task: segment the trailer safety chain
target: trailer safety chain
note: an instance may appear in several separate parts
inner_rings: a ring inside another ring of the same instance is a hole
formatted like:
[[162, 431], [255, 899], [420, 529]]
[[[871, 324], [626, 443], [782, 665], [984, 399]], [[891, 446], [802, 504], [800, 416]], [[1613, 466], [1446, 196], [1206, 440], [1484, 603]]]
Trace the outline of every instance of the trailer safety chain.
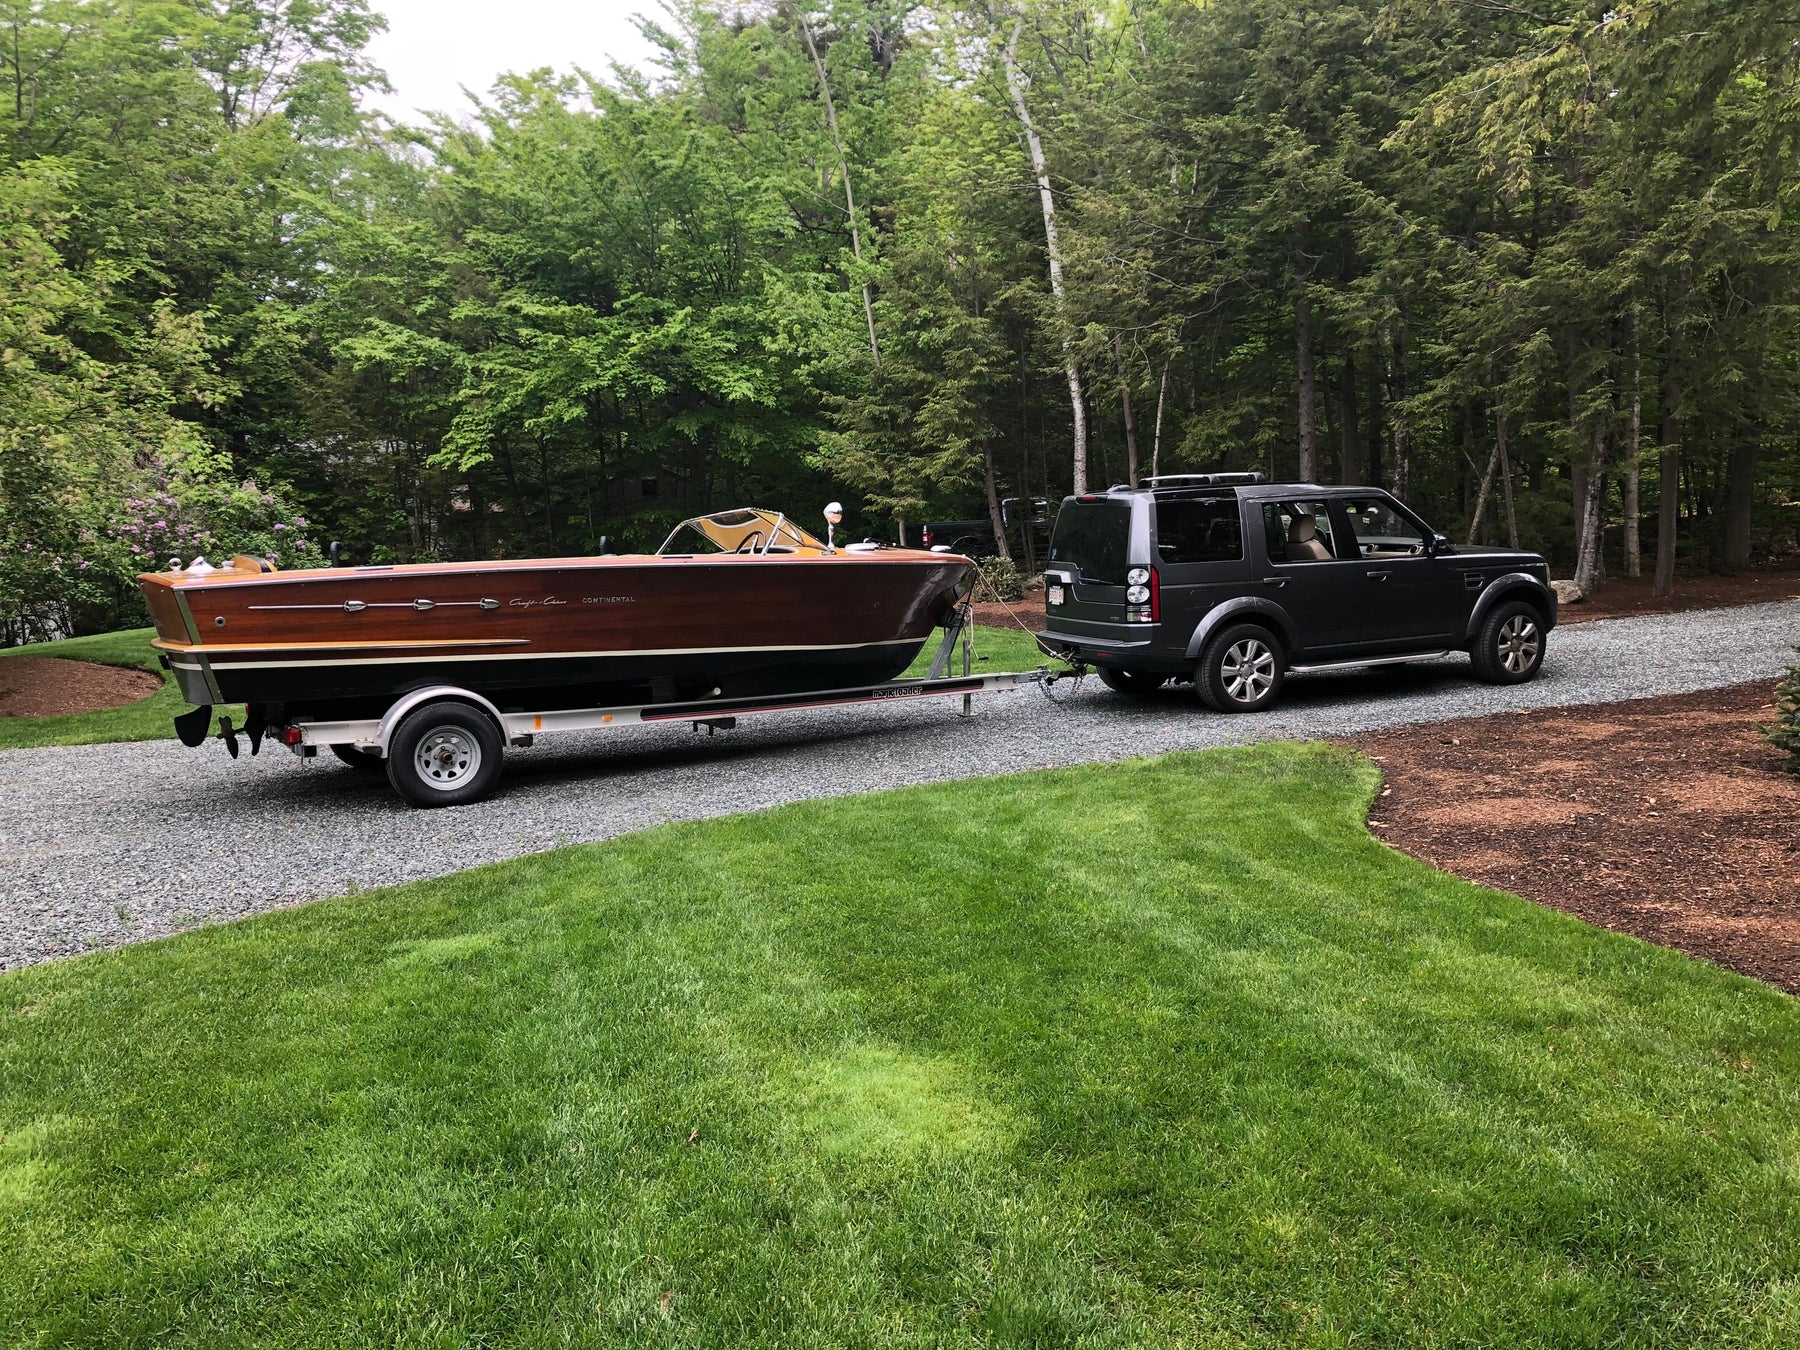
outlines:
[[[1046, 699], [1061, 710], [1075, 697], [1079, 695], [1090, 668], [1081, 662], [1070, 662], [1070, 671], [1062, 672], [1046, 669], [1044, 677], [1036, 682]], [[981, 573], [978, 566], [976, 587], [985, 589], [1020, 629], [1033, 637], [1034, 643], [1042, 654], [1057, 660], [1067, 659], [1046, 647], [1033, 630], [998, 592], [997, 588]], [[1060, 681], [1073, 679], [1074, 683], [1070, 698], [1060, 698], [1051, 692], [1050, 686]], [[965, 604], [971, 611], [974, 598], [974, 588]]]

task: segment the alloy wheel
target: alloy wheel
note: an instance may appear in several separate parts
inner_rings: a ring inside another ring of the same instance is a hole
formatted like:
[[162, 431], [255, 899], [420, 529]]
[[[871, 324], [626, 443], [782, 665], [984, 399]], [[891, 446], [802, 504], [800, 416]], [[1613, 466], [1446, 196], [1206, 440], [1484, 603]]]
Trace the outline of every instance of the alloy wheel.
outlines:
[[1526, 614], [1517, 614], [1503, 624], [1498, 635], [1498, 653], [1502, 666], [1509, 675], [1521, 675], [1533, 668], [1540, 656], [1542, 644], [1537, 624]]
[[1233, 644], [1225, 653], [1220, 664], [1220, 680], [1227, 694], [1236, 702], [1246, 704], [1254, 703], [1268, 693], [1276, 679], [1276, 658], [1268, 645], [1256, 638], [1245, 638]]

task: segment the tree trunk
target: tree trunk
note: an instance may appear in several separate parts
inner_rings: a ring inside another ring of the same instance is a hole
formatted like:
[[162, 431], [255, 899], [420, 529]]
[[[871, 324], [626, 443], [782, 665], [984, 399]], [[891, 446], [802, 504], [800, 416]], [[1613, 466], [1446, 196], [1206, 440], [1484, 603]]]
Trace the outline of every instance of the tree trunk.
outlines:
[[1761, 432], [1739, 438], [1733, 446], [1729, 457], [1723, 525], [1723, 571], [1733, 574], [1748, 570], [1750, 565], [1755, 482], [1760, 452]]
[[1584, 596], [1595, 592], [1601, 583], [1601, 551], [1603, 538], [1602, 515], [1605, 476], [1596, 466], [1604, 461], [1604, 436], [1596, 433], [1592, 463], [1575, 466], [1573, 474], [1573, 508], [1576, 526], [1576, 565], [1574, 578], [1577, 590]]
[[1136, 423], [1129, 379], [1123, 359], [1120, 341], [1115, 334], [1113, 341], [1113, 350], [1120, 383], [1121, 404], [1126, 446], [1127, 471], [1125, 480], [1128, 486], [1137, 487], [1139, 479], [1139, 460]]
[[1345, 484], [1359, 484], [1363, 481], [1359, 437], [1359, 417], [1355, 381], [1355, 358], [1348, 355], [1344, 361], [1343, 380], [1341, 391], [1340, 441], [1341, 479]]
[[1172, 356], [1166, 358], [1160, 381], [1153, 437], [1153, 450], [1151, 476], [1156, 477], [1160, 471], [1160, 454], [1169, 369], [1172, 362]]
[[1025, 97], [1025, 76], [1017, 61], [1017, 49], [1024, 21], [1016, 18], [1003, 53], [1008, 90], [1025, 136], [1039, 191], [1054, 304], [1061, 333], [1061, 345], [1071, 401], [1073, 430], [1073, 455], [1072, 492], [1080, 496], [1088, 491], [1087, 424], [1082, 384], [1074, 348], [1063, 278], [1063, 260], [1056, 223], [1055, 203], [1042, 144]]
[[1395, 402], [1392, 416], [1393, 436], [1393, 494], [1404, 500], [1409, 492], [1410, 482], [1409, 429], [1404, 401], [1408, 396], [1409, 366], [1407, 329], [1403, 319], [1396, 333], [1394, 345], [1395, 365]]
[[991, 441], [984, 440], [982, 446], [985, 491], [990, 520], [996, 543], [996, 556], [1011, 561], [1003, 510], [997, 488], [992, 445]]
[[1309, 292], [1303, 283], [1295, 308], [1295, 333], [1298, 380], [1298, 404], [1299, 480], [1306, 483], [1318, 481], [1317, 380], [1313, 349], [1312, 310]]
[[1378, 362], [1369, 393], [1369, 414], [1368, 435], [1364, 442], [1368, 456], [1366, 483], [1371, 486], [1382, 487], [1384, 476], [1383, 450], [1386, 439], [1384, 389], [1380, 366]]
[[1481, 481], [1471, 515], [1467, 538], [1468, 545], [1477, 543], [1481, 523], [1490, 491], [1502, 457], [1503, 435], [1497, 435], [1486, 471]]
[[1520, 548], [1507, 439], [1507, 425], [1504, 411], [1496, 411], [1496, 451], [1499, 458], [1507, 522], [1509, 547], [1515, 550]]
[[1638, 316], [1635, 307], [1631, 319], [1630, 356], [1632, 375], [1632, 388], [1625, 470], [1622, 489], [1624, 562], [1626, 576], [1633, 578], [1641, 576], [1640, 504], [1642, 412], [1642, 379]]
[[[793, 12], [802, 34], [819, 83], [829, 128], [844, 185], [848, 221], [855, 260], [861, 265], [860, 230], [851, 177], [827, 73], [809, 25], [796, 6]], [[881, 358], [872, 306], [871, 285], [865, 279], [860, 286], [872, 356], [876, 369], [880, 368]]]
[[[1673, 590], [1679, 525], [1681, 466], [1677, 437], [1681, 390], [1677, 360], [1679, 355], [1681, 331], [1678, 325], [1671, 325], [1665, 301], [1664, 318], [1665, 331], [1664, 382], [1658, 470], [1659, 490], [1657, 557], [1652, 593], [1659, 597], [1670, 596]], [[1686, 295], [1689, 273], [1683, 268], [1681, 294]]]

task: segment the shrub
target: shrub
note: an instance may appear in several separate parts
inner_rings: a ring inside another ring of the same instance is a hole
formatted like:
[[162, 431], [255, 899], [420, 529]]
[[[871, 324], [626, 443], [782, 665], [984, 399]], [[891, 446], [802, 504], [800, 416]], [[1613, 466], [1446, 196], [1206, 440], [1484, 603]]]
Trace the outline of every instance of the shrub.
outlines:
[[138, 473], [122, 495], [88, 494], [62, 512], [43, 510], [30, 515], [0, 511], [0, 644], [37, 641], [142, 624], [148, 620], [134, 579], [140, 572], [164, 569], [177, 557], [185, 564], [202, 555], [217, 566], [237, 552], [272, 558], [284, 569], [323, 561], [308, 536], [309, 521], [281, 492], [267, 490], [248, 480], [235, 484], [219, 472], [196, 472], [191, 465], [162, 462]]
[[1789, 752], [1792, 757], [1787, 766], [1791, 771], [1800, 774], [1800, 666], [1791, 666], [1785, 679], [1778, 685], [1775, 692], [1776, 720], [1774, 724], [1763, 728], [1764, 735], [1774, 745]]
[[1023, 599], [1026, 579], [1017, 564], [1006, 558], [992, 557], [978, 561], [979, 580], [975, 600], [997, 599], [1012, 602]]

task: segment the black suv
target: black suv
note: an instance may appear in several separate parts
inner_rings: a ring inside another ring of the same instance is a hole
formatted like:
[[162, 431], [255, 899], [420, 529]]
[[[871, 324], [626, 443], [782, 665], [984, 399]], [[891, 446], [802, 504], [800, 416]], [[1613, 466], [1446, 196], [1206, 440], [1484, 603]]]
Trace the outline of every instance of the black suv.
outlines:
[[1046, 564], [1046, 649], [1096, 669], [1109, 688], [1128, 693], [1149, 692], [1177, 677], [1192, 678], [1203, 700], [1220, 711], [1255, 712], [1274, 702], [1288, 673], [1395, 663], [1468, 650], [1476, 676], [1491, 683], [1520, 683], [1538, 674], [1558, 609], [1545, 558], [1536, 554], [1452, 545], [1389, 494], [1373, 488], [1267, 483], [1259, 473], [1172, 476], [1064, 500]]

